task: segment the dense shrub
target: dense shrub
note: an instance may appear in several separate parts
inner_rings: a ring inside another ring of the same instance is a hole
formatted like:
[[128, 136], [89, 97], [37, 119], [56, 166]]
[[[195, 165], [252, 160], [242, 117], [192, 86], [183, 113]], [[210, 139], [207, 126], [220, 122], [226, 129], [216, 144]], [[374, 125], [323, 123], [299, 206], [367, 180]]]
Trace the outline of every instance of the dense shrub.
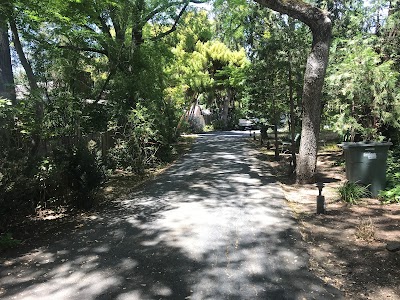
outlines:
[[4, 250], [18, 246], [21, 242], [20, 240], [14, 239], [10, 233], [5, 233], [7, 234], [0, 235], [0, 251], [3, 250]]
[[395, 150], [393, 151], [389, 151], [388, 155], [387, 166], [387, 173], [386, 171], [387, 179], [387, 184], [385, 190], [381, 191], [379, 195], [383, 203], [400, 203], [400, 150]]
[[15, 151], [4, 151], [1, 153], [0, 168], [0, 214], [7, 217], [10, 213], [22, 210], [31, 210], [34, 208], [36, 195], [38, 190], [35, 178], [30, 176], [30, 171], [28, 165], [27, 155], [20, 155], [22, 151], [21, 152]]
[[200, 133], [204, 132], [205, 122], [204, 123], [204, 118], [201, 116], [193, 115], [195, 116], [191, 116], [188, 121], [191, 134], [192, 133]]
[[62, 178], [62, 182], [70, 191], [70, 200], [73, 205], [79, 208], [90, 208], [93, 204], [95, 197], [95, 193], [105, 179], [104, 173], [94, 153], [90, 152], [88, 148], [85, 145], [81, 144], [70, 149], [58, 149], [54, 150], [54, 160], [55, 166]]
[[215, 119], [212, 123], [214, 129], [217, 130], [224, 130], [225, 128], [224, 129], [224, 124], [222, 120], [218, 119], [216, 121]]
[[113, 148], [109, 149], [106, 160], [108, 169], [122, 169], [134, 172], [138, 174], [144, 173], [146, 169], [155, 167], [162, 162], [169, 162], [173, 156], [174, 151], [172, 144], [176, 138], [175, 128], [170, 125], [176, 121], [172, 116], [165, 115], [161, 117], [151, 110], [138, 104], [137, 108], [132, 110], [129, 115], [127, 124], [122, 128], [117, 129], [121, 132], [120, 138], [116, 142]]
[[49, 156], [41, 156], [29, 158], [29, 154], [22, 151], [11, 151], [3, 152], [0, 167], [0, 213], [3, 217], [18, 213], [32, 213], [37, 207], [48, 207], [60, 205], [67, 205], [82, 208], [88, 208], [92, 206], [96, 190], [104, 180], [104, 174], [98, 161], [95, 155], [88, 150], [83, 144], [72, 148], [57, 148]]

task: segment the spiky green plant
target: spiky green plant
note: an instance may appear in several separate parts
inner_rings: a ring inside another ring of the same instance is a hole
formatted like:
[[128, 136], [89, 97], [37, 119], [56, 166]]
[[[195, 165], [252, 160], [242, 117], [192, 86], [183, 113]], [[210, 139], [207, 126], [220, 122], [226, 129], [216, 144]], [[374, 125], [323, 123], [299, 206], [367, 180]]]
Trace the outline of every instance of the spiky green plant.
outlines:
[[355, 182], [346, 181], [343, 185], [338, 188], [338, 192], [341, 198], [341, 200], [347, 203], [352, 204], [357, 204], [358, 200], [361, 198], [366, 197], [370, 197], [371, 195], [370, 191], [368, 190], [368, 186], [364, 186], [359, 184]]

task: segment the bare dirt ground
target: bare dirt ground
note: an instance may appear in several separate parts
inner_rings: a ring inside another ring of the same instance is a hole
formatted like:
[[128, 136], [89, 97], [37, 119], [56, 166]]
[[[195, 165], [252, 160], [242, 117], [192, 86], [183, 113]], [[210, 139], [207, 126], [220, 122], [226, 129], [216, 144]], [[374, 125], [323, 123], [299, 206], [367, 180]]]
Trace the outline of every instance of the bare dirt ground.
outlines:
[[344, 166], [339, 163], [343, 160], [341, 151], [337, 149], [329, 151], [320, 152], [317, 167], [318, 173], [317, 180], [326, 183], [323, 192], [326, 202], [326, 214], [316, 215], [316, 198], [318, 191], [315, 185], [296, 185], [293, 178], [288, 176], [289, 160], [289, 154], [283, 154], [280, 162], [273, 161], [273, 153], [265, 148], [261, 148], [280, 182], [290, 206], [293, 210], [302, 230], [302, 236], [307, 243], [310, 256], [310, 267], [312, 271], [326, 282], [331, 284], [344, 292], [346, 299], [400, 299], [400, 252], [391, 252], [386, 249], [387, 243], [400, 242], [400, 204], [383, 205], [376, 199], [362, 199], [358, 205], [349, 205], [340, 201], [336, 190], [345, 180]]

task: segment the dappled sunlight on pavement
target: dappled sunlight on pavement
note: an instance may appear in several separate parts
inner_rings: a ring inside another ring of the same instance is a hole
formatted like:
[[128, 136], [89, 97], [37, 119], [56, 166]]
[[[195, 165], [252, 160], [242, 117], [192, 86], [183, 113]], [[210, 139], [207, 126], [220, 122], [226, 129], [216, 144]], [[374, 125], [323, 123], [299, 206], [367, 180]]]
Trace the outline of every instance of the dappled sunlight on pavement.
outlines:
[[23, 256], [5, 260], [1, 267], [0, 296], [5, 299], [304, 299], [323, 299], [340, 298], [340, 293], [308, 272], [308, 259], [295, 223], [284, 203], [282, 193], [268, 169], [256, 156], [257, 152], [248, 145], [244, 138], [247, 134], [239, 132], [221, 133], [201, 135], [190, 152], [173, 167], [139, 191], [122, 200], [116, 201], [114, 207], [93, 217], [83, 226], [55, 241]]

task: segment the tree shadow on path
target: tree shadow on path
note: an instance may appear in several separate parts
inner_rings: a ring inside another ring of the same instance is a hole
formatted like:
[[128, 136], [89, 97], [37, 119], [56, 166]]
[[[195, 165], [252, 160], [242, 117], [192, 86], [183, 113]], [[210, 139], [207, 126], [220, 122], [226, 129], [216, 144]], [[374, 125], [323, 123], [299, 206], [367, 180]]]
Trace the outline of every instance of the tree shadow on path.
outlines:
[[294, 220], [285, 205], [280, 189], [266, 166], [254, 156], [255, 152], [245, 141], [243, 133], [230, 132], [200, 136], [190, 153], [154, 181], [150, 182], [140, 191], [123, 200], [117, 201], [107, 211], [96, 214], [82, 226], [63, 234], [49, 246], [43, 246], [18, 257], [3, 259], [0, 271], [0, 297], [7, 299], [268, 299], [329, 299], [342, 297], [340, 292], [322, 282], [308, 271], [308, 257]]

